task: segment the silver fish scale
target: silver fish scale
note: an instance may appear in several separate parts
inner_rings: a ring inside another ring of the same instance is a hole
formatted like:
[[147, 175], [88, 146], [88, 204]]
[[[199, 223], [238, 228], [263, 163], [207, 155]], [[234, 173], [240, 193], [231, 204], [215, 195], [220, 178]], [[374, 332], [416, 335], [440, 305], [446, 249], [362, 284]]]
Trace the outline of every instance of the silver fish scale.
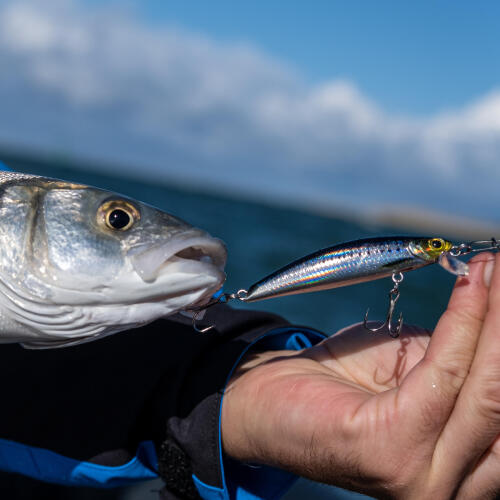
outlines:
[[67, 181], [29, 174], [6, 171], [0, 171], [0, 185], [3, 189], [7, 189], [10, 183], [16, 185], [22, 182], [22, 184], [29, 186], [33, 185], [40, 186], [44, 183], [46, 187], [56, 188], [73, 189], [87, 189], [89, 186], [84, 185]]
[[6, 171], [0, 171], [0, 184], [15, 181], [37, 179], [41, 179], [41, 177], [28, 174], [10, 172]]
[[251, 286], [244, 300], [248, 302], [274, 297], [340, 287], [381, 278], [397, 272], [410, 270], [431, 263], [413, 255], [409, 248], [411, 242], [421, 238], [397, 237], [392, 239], [382, 238], [374, 238], [355, 241], [327, 248], [293, 262], [268, 276]]

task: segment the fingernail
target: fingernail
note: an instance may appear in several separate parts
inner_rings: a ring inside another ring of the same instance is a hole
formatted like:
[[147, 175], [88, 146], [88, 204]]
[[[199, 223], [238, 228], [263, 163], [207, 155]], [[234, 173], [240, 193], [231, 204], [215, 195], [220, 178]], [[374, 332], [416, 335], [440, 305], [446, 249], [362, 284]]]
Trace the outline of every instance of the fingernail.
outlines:
[[494, 266], [495, 260], [493, 259], [488, 261], [487, 261], [484, 267], [483, 273], [483, 277], [484, 283], [486, 287], [489, 287], [491, 282]]

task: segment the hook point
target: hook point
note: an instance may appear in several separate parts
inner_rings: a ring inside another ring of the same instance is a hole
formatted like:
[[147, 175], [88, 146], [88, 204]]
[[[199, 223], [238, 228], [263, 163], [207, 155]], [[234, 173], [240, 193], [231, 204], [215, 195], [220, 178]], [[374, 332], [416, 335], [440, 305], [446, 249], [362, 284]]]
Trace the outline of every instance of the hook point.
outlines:
[[195, 331], [199, 333], [205, 333], [215, 328], [215, 325], [210, 325], [204, 328], [199, 328], [196, 323], [198, 319], [199, 314], [203, 312], [203, 310], [198, 310], [200, 311], [195, 312], [192, 317], [192, 326]]
[[382, 329], [387, 325], [387, 321], [383, 322], [379, 327], [376, 327], [372, 328], [368, 326], [368, 322], [369, 308], [367, 308], [363, 323], [365, 329], [371, 332], [376, 332]]

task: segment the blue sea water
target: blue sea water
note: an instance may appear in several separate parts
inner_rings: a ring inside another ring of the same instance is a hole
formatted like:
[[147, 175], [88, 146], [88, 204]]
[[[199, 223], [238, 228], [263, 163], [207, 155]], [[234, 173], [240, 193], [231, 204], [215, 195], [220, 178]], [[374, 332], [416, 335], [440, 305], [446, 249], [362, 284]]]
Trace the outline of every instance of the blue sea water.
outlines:
[[[118, 168], [114, 174], [98, 172], [96, 168], [88, 169], [83, 164], [74, 169], [70, 163], [44, 161], [6, 156], [0, 157], [14, 170], [80, 182], [116, 191], [158, 207], [210, 232], [225, 241], [228, 251], [226, 292], [244, 288], [278, 268], [301, 256], [336, 243], [369, 236], [397, 234], [391, 227], [366, 226], [350, 221], [305, 213], [295, 209], [273, 206], [273, 199], [266, 204], [220, 196], [179, 187], [133, 181], [121, 176]], [[349, 324], [362, 321], [367, 307], [371, 307], [371, 319], [384, 318], [387, 306], [387, 295], [392, 285], [390, 278], [374, 282], [333, 290], [273, 299], [257, 303], [251, 306], [281, 314], [292, 322], [313, 327], [330, 334]], [[436, 266], [406, 274], [400, 289], [402, 295], [397, 307], [404, 312], [405, 322], [432, 328], [445, 307], [453, 282], [453, 277]], [[287, 496], [288, 500], [303, 498], [306, 491], [311, 498], [359, 498], [360, 497], [301, 481]], [[123, 497], [130, 500], [144, 497], [144, 491], [136, 495], [129, 492]], [[244, 304], [235, 304], [235, 307], [250, 307]]]

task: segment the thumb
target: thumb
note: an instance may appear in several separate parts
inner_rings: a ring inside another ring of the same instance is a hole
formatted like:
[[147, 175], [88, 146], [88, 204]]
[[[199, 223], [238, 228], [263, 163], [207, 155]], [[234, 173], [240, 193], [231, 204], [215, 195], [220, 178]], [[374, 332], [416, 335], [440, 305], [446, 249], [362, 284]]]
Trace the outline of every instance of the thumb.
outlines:
[[[424, 420], [427, 433], [433, 430], [436, 434], [436, 441], [451, 412], [472, 363], [488, 304], [488, 288], [484, 275], [486, 263], [494, 258], [492, 254], [480, 254], [469, 262], [470, 272], [468, 276], [458, 278], [446, 310], [440, 319], [430, 340], [425, 356], [405, 380], [402, 387], [401, 396], [411, 397], [413, 401], [407, 401], [409, 407], [415, 408], [415, 396], [419, 399], [418, 406], [425, 414], [420, 413], [416, 417]], [[405, 385], [410, 386], [405, 390]]]

